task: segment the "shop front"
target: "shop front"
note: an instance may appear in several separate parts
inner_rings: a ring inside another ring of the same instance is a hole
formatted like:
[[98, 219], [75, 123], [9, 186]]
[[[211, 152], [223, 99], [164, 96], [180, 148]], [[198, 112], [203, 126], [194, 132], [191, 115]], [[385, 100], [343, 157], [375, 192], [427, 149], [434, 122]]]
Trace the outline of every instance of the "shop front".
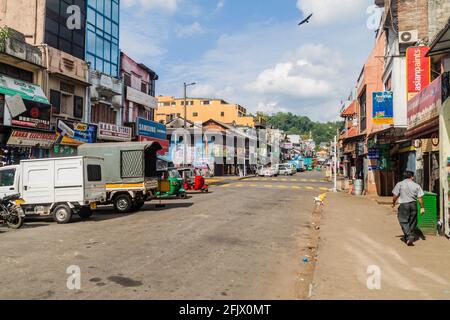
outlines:
[[24, 81], [12, 78], [4, 75], [0, 75], [0, 118], [2, 138], [2, 148], [0, 151], [4, 164], [12, 164], [24, 159], [33, 158], [44, 158], [49, 157], [49, 138], [55, 136], [51, 134], [51, 107], [49, 102], [42, 89], [37, 85]]
[[170, 143], [167, 139], [167, 130], [165, 125], [157, 122], [152, 121], [142, 118], [137, 118], [136, 125], [136, 136], [138, 141], [144, 141], [157, 142], [161, 145], [163, 149], [158, 152], [159, 155], [165, 155], [169, 154], [169, 147]]

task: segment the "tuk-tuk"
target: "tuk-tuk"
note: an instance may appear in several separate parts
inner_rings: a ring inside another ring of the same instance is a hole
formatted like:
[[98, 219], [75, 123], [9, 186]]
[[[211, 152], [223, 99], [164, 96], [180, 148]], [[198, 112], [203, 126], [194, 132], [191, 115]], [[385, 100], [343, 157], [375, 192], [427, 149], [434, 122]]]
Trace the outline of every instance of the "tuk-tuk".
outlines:
[[199, 168], [180, 168], [179, 171], [181, 175], [184, 179], [184, 189], [187, 191], [199, 191], [208, 193], [209, 189], [207, 184], [206, 186], [205, 179], [202, 174], [202, 170]]
[[184, 198], [186, 197], [186, 192], [183, 187], [184, 183], [184, 179], [181, 176], [178, 170], [174, 168], [169, 168], [167, 172], [168, 174], [167, 179], [161, 180], [159, 184], [158, 189], [159, 190], [156, 194], [156, 198], [160, 199], [163, 198], [169, 198], [173, 197]]

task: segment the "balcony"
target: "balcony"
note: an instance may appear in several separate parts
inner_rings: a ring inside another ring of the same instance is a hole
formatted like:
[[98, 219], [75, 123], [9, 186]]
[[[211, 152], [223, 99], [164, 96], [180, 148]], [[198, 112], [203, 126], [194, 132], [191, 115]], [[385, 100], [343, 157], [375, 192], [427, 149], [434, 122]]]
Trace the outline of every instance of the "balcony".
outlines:
[[32, 45], [26, 43], [25, 38], [23, 34], [13, 29], [9, 29], [10, 36], [6, 39], [3, 45], [0, 45], [0, 53], [4, 54], [10, 57], [13, 63], [18, 63], [17, 59], [22, 62], [24, 61], [39, 68], [40, 69], [44, 68], [42, 54], [39, 48]]
[[[97, 96], [102, 96], [110, 98], [117, 96], [122, 95], [122, 83], [120, 80], [94, 70], [90, 70], [91, 80], [91, 84], [93, 85], [94, 89], [97, 93]], [[94, 93], [92, 98], [96, 98], [96, 94]]]

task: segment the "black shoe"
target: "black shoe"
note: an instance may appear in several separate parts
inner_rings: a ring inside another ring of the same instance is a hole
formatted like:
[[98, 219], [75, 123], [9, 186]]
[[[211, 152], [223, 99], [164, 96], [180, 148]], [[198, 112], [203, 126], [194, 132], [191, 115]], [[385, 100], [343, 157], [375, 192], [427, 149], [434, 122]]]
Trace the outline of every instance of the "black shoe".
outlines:
[[406, 244], [407, 242], [407, 240], [405, 236], [402, 236], [401, 238], [400, 236], [400, 240]]
[[408, 239], [407, 244], [409, 246], [414, 246], [414, 239], [410, 238], [412, 239]]

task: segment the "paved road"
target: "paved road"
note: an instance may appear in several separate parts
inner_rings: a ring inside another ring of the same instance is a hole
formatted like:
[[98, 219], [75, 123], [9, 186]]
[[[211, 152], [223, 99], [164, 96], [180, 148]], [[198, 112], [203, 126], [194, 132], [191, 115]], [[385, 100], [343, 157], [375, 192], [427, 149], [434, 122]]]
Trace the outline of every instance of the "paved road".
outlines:
[[[143, 211], [125, 216], [111, 213], [109, 208], [103, 209], [88, 221], [77, 220], [69, 225], [57, 225], [47, 220], [30, 221], [23, 229], [15, 231], [0, 227], [0, 299], [30, 298], [35, 299], [265, 299], [294, 299], [300, 297], [298, 286], [298, 272], [303, 263], [301, 253], [307, 243], [309, 224], [314, 205], [312, 198], [331, 186], [321, 181], [322, 175], [318, 173], [300, 173], [293, 177], [276, 179], [264, 178], [243, 180], [211, 187], [211, 194], [194, 194], [185, 200], [165, 201], [166, 208], [156, 208], [154, 203], [147, 204]], [[68, 276], [66, 269], [72, 265], [79, 266], [81, 271], [81, 290], [68, 290], [66, 284]]]

